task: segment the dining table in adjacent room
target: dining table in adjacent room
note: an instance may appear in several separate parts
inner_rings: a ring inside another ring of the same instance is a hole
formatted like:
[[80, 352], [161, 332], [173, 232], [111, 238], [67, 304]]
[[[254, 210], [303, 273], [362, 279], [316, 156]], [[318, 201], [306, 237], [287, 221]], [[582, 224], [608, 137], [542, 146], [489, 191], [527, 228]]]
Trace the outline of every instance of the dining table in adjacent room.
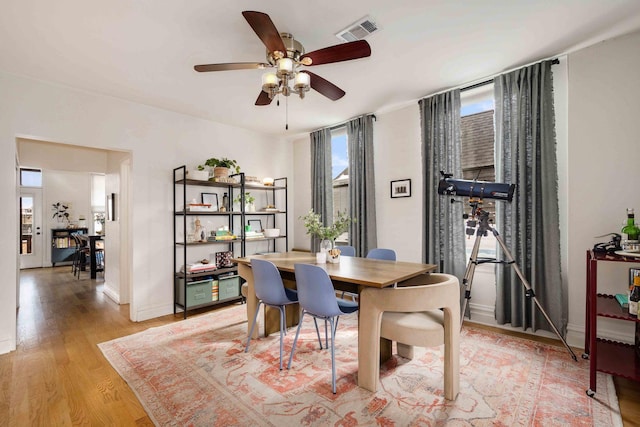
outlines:
[[[295, 272], [294, 265], [299, 263], [319, 265], [326, 271], [331, 279], [336, 290], [359, 294], [361, 290], [367, 287], [383, 288], [391, 286], [397, 283], [401, 286], [421, 283], [421, 276], [436, 270], [437, 265], [409, 262], [380, 260], [356, 257], [341, 257], [338, 263], [316, 264], [316, 254], [300, 251], [255, 255], [234, 259], [238, 264], [239, 275], [247, 282], [247, 318], [252, 319], [256, 309], [258, 302], [253, 285], [253, 276], [251, 268], [251, 258], [265, 259], [271, 261], [279, 270], [285, 286], [295, 289]], [[265, 336], [279, 331], [279, 316], [278, 311], [265, 307], [263, 319]], [[297, 305], [287, 307], [287, 326], [293, 326], [297, 324], [299, 319]], [[385, 339], [381, 339], [380, 352], [381, 362], [391, 358], [391, 342]], [[258, 318], [252, 339], [258, 337], [260, 319]], [[361, 329], [358, 323], [358, 334], [370, 333]], [[250, 321], [246, 334], [250, 333]], [[363, 367], [359, 366], [360, 373]]]
[[90, 250], [90, 275], [91, 279], [96, 279], [97, 276], [98, 266], [96, 255], [98, 245], [101, 244], [104, 236], [96, 234], [97, 235], [77, 234], [77, 237], [86, 242]]

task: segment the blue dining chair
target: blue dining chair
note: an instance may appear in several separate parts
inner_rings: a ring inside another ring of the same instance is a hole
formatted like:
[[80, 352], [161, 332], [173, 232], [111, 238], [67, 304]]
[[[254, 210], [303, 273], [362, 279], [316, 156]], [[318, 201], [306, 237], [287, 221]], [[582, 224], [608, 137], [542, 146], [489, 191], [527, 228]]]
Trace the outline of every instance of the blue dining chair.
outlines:
[[249, 351], [249, 345], [253, 334], [261, 304], [277, 308], [280, 313], [280, 371], [283, 367], [282, 357], [283, 351], [283, 337], [286, 333], [286, 317], [285, 306], [299, 302], [296, 290], [285, 288], [278, 270], [274, 264], [266, 260], [252, 259], [251, 264], [254, 281], [253, 281], [255, 292], [258, 302], [251, 328], [246, 344], [245, 353]]
[[339, 316], [352, 313], [358, 310], [358, 304], [356, 303], [336, 298], [332, 281], [325, 270], [318, 266], [309, 264], [294, 264], [299, 301], [302, 311], [287, 368], [290, 369], [300, 331], [303, 323], [304, 316], [308, 314], [313, 317], [320, 342], [320, 349], [322, 345], [316, 319], [325, 320], [325, 330], [328, 335], [327, 322], [329, 322], [331, 334], [332, 385], [332, 393], [336, 393], [335, 341], [335, 335], [337, 327], [337, 320]]
[[[355, 257], [356, 255], [355, 247], [348, 245], [342, 245], [336, 247], [341, 251], [339, 255], [344, 256]], [[340, 297], [343, 298], [346, 296], [350, 297], [353, 301], [357, 301], [357, 294], [349, 292], [343, 291], [340, 292]]]
[[396, 261], [396, 255], [395, 251], [391, 249], [379, 248], [374, 248], [369, 251], [366, 257], [367, 258], [382, 260]]
[[352, 246], [346, 245], [342, 245], [344, 246], [337, 246], [337, 249], [341, 250], [340, 251], [340, 255], [342, 256], [346, 256], [355, 257], [356, 255], [355, 248]]

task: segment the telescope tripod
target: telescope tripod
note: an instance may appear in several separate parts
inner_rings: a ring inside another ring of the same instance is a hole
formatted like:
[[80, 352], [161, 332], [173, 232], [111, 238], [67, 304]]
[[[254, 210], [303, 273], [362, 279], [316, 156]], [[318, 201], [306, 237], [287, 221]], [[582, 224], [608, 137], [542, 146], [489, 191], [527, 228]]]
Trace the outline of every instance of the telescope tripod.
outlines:
[[[473, 216], [478, 218], [477, 224], [476, 237], [469, 261], [465, 273], [463, 280], [463, 286], [465, 286], [465, 290], [463, 306], [461, 312], [461, 328], [463, 323], [466, 309], [471, 296], [472, 282], [476, 266], [485, 263], [497, 263], [510, 264], [522, 283], [525, 289], [525, 296], [533, 300], [535, 304], [571, 355], [573, 360], [577, 362], [577, 357], [560, 333], [543, 308], [535, 295], [534, 291], [520, 269], [498, 232], [489, 222], [489, 212], [483, 210], [476, 205], [473, 208]], [[478, 254], [482, 237], [487, 235], [488, 230], [492, 232], [504, 254], [506, 257], [507, 261], [499, 261], [494, 258], [478, 258]], [[467, 222], [468, 227], [476, 227], [475, 220]], [[473, 228], [468, 228], [466, 233], [473, 232]]]

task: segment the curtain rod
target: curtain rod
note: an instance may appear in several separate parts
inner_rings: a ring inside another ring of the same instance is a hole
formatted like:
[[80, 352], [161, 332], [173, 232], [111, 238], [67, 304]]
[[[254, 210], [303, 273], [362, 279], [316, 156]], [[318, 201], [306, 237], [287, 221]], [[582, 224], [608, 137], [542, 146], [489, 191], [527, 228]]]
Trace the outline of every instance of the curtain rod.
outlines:
[[[377, 122], [377, 117], [373, 114], [365, 114], [357, 116], [356, 116], [333, 125], [327, 128], [332, 131], [339, 128], [343, 126], [350, 121], [355, 119], [356, 118], [364, 116], [371, 115], [375, 122], [376, 120]], [[320, 130], [325, 129], [328, 127], [324, 127], [322, 128], [316, 129], [310, 132], [311, 133], [319, 131]]]
[[[460, 88], [460, 92], [462, 92], [470, 90], [487, 85], [493, 83], [495, 76], [497, 76], [505, 73], [499, 73], [501, 74], [496, 74], [493, 78], [483, 81], [464, 87]], [[559, 59], [555, 58], [551, 61], [552, 66], [560, 63]], [[524, 67], [520, 67], [518, 68], [522, 68]]]

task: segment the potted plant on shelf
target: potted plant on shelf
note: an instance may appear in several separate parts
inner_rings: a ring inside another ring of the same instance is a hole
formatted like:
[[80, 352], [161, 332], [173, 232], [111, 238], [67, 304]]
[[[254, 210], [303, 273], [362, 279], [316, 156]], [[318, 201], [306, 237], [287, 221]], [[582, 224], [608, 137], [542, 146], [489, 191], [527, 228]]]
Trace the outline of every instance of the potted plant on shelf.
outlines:
[[332, 225], [324, 227], [320, 214], [315, 213], [312, 208], [306, 215], [300, 217], [303, 221], [308, 234], [316, 237], [322, 240], [320, 247], [321, 252], [333, 249], [334, 245], [335, 239], [348, 230], [350, 224], [355, 221], [355, 219], [348, 217], [345, 212], [338, 212]]
[[[245, 192], [244, 195], [245, 211], [248, 212], [255, 212], [255, 207], [254, 203], [255, 201], [255, 197], [250, 194], [250, 192]], [[233, 202], [239, 204], [243, 203], [242, 202], [242, 193], [240, 193], [234, 198]]]
[[236, 160], [232, 160], [225, 157], [220, 159], [216, 158], [210, 158], [205, 161], [205, 166], [209, 166], [213, 168], [213, 177], [227, 177], [232, 169], [236, 173], [240, 173], [240, 166], [238, 165]]

